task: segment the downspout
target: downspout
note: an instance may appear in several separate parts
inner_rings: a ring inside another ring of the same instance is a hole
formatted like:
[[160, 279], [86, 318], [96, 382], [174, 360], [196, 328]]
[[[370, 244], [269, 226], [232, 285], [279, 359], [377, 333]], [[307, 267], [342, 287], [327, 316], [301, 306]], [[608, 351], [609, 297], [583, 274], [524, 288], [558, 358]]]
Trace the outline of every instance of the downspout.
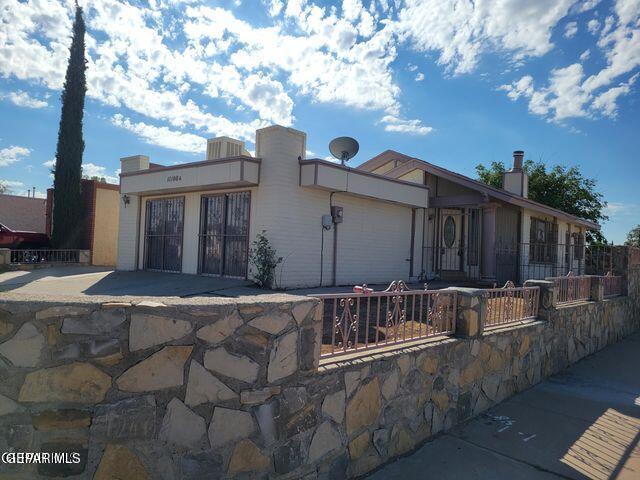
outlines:
[[413, 277], [414, 271], [414, 259], [415, 237], [416, 210], [415, 208], [412, 208], [411, 215], [412, 213], [411, 226], [411, 230], [410, 253], [410, 260], [409, 278]]
[[422, 239], [421, 244], [422, 242], [421, 255], [421, 274], [424, 274], [426, 278], [426, 275], [424, 261], [425, 260], [424, 256], [425, 246], [426, 248], [425, 241], [425, 235], [427, 216], [427, 209], [423, 209], [422, 233]]
[[[337, 266], [338, 244], [338, 223], [333, 222], [334, 230], [333, 249], [332, 272], [332, 286], [337, 286]], [[349, 174], [350, 172], [347, 168], [346, 177], [346, 184], [344, 192], [348, 192], [349, 186]], [[340, 193], [340, 191], [333, 191], [330, 195], [329, 201], [330, 211], [333, 204], [333, 195], [336, 193]]]
[[[337, 236], [338, 224], [334, 222], [333, 225], [334, 230], [333, 241], [333, 246], [332, 269], [332, 286], [336, 286], [337, 272], [337, 250], [338, 240]], [[337, 191], [332, 191], [329, 200], [330, 212], [333, 205], [333, 197], [335, 193], [339, 193]]]

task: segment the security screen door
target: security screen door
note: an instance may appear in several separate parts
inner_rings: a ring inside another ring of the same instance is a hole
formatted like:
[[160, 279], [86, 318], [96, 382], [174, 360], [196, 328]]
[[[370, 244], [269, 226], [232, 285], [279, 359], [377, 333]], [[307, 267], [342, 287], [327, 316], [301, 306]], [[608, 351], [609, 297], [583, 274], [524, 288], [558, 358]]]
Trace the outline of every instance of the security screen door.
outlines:
[[184, 216], [184, 197], [174, 197], [161, 199], [147, 200], [146, 205], [145, 256], [145, 269], [172, 272], [180, 272], [182, 264], [182, 247]]
[[440, 247], [441, 263], [441, 269], [450, 271], [461, 270], [461, 236], [462, 216], [459, 210], [448, 209], [443, 209], [441, 213], [441, 243]]
[[206, 196], [202, 196], [201, 213], [200, 256], [200, 273], [243, 278], [247, 275], [250, 198], [250, 192], [238, 192], [234, 193]]

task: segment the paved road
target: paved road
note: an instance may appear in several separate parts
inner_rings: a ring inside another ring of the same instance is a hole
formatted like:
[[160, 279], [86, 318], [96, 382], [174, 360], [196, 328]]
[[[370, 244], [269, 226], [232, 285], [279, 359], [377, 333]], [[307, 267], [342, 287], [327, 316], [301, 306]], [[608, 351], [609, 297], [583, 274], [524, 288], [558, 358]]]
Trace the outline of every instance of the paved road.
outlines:
[[583, 360], [566, 371], [502, 403], [485, 414], [452, 431], [433, 440], [411, 455], [386, 466], [370, 476], [370, 480], [417, 479], [460, 480], [478, 479], [505, 480], [528, 479], [640, 479], [640, 332]]

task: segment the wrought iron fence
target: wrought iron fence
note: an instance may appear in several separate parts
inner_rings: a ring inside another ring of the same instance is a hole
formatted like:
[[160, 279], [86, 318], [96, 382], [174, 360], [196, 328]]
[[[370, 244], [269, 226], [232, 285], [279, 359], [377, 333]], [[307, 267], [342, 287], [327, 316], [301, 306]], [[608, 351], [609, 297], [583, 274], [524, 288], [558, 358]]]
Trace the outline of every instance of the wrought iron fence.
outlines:
[[557, 299], [557, 304], [563, 304], [581, 301], [586, 301], [590, 299], [591, 295], [591, 279], [594, 277], [585, 275], [577, 276], [573, 275], [573, 272], [569, 272], [566, 276], [558, 277], [548, 277], [547, 280], [553, 281], [558, 294]]
[[323, 315], [321, 357], [330, 357], [397, 344], [400, 344], [419, 339], [451, 334], [455, 331], [457, 300], [456, 292], [441, 290], [410, 290], [403, 281], [393, 281], [386, 290], [375, 292], [364, 285], [360, 287], [354, 287], [354, 292], [345, 294], [320, 294], [315, 296], [321, 300]]
[[533, 243], [519, 243], [510, 246], [500, 245], [496, 248], [496, 276], [499, 282], [513, 280], [520, 284], [529, 279], [544, 279], [550, 277], [560, 277], [572, 272], [578, 275], [583, 275], [586, 269], [584, 245], [556, 243], [551, 244]]
[[18, 250], [10, 250], [10, 264], [27, 264], [50, 263], [66, 264], [69, 263], [79, 263], [81, 250], [69, 249], [22, 249]]
[[591, 275], [605, 275], [609, 272], [613, 271], [616, 258], [616, 247], [612, 245], [591, 245], [586, 247], [585, 252], [585, 273]]
[[605, 298], [613, 297], [622, 295], [623, 291], [623, 276], [613, 276], [610, 271], [608, 274], [602, 277], [604, 294]]
[[539, 287], [515, 287], [512, 281], [508, 281], [503, 288], [499, 288], [487, 289], [485, 292], [487, 304], [485, 326], [489, 327], [494, 326], [507, 324], [537, 318], [538, 311], [540, 291]]

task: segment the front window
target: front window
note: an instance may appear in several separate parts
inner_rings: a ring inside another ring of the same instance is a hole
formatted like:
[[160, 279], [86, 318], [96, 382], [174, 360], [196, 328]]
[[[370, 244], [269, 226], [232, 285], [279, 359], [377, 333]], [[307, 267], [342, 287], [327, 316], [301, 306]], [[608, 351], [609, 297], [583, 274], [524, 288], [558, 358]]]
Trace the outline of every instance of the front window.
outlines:
[[574, 239], [574, 243], [575, 257], [576, 260], [582, 260], [584, 256], [584, 234], [580, 233], [574, 233], [573, 235]]
[[557, 224], [542, 219], [532, 218], [530, 230], [530, 261], [534, 263], [556, 263], [557, 255]]

